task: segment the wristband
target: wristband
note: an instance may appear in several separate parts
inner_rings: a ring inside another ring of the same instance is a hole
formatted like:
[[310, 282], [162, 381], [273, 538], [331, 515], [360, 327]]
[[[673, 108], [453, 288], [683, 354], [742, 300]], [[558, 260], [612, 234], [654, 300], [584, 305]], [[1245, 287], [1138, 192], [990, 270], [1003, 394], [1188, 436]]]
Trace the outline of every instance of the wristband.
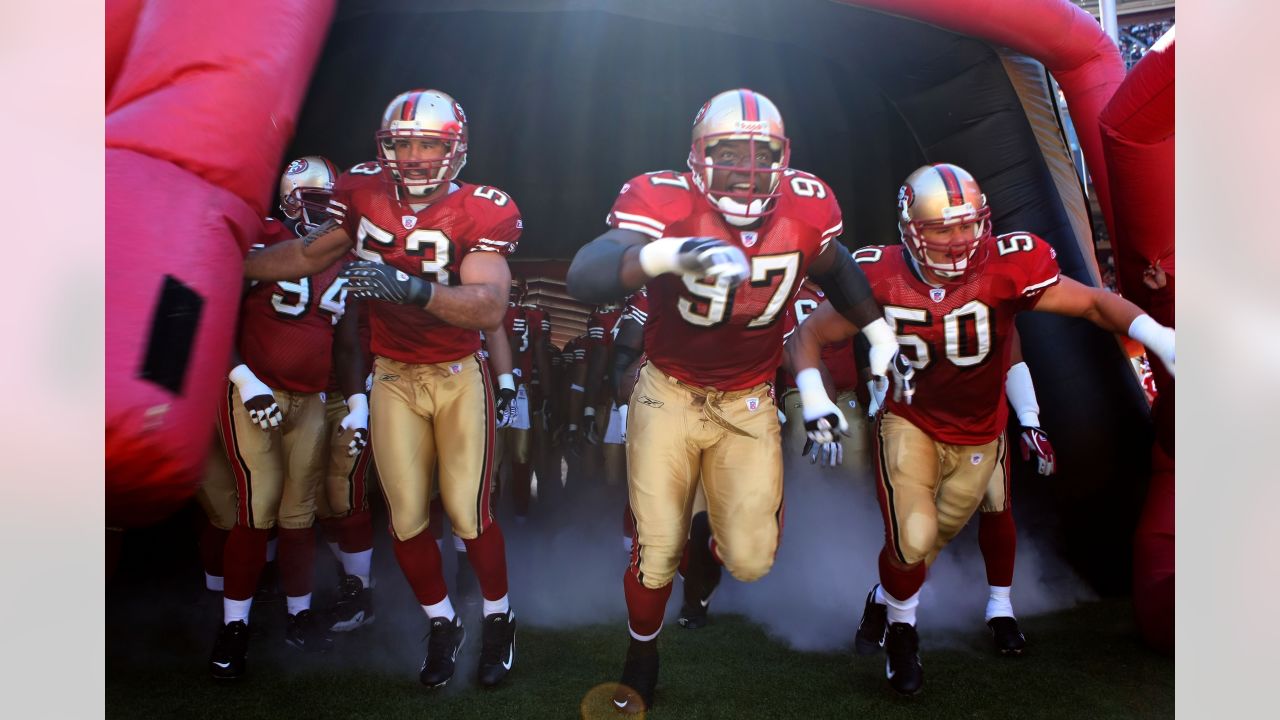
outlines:
[[1020, 424], [1024, 427], [1040, 427], [1039, 407], [1029, 369], [1025, 362], [1018, 362], [1010, 367], [1006, 374], [1005, 388], [1009, 401], [1016, 413]]

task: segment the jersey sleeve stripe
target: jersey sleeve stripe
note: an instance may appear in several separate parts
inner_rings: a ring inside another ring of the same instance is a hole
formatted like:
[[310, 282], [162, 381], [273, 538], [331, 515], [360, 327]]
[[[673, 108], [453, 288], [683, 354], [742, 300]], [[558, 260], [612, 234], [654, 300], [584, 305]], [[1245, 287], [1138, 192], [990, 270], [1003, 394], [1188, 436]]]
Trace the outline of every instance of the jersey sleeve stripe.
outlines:
[[655, 239], [660, 239], [662, 236], [662, 232], [647, 226], [629, 222], [620, 221], [616, 226], [620, 229], [630, 230], [642, 233]]
[[1025, 295], [1037, 290], [1051, 285], [1059, 281], [1059, 275], [1055, 274], [1050, 278], [1042, 282], [1030, 285], [1022, 289], [1021, 294]]
[[822, 232], [822, 237], [825, 239], [829, 239], [841, 233], [843, 229], [843, 224], [841, 220], [834, 226]]
[[653, 219], [641, 215], [623, 212], [615, 210], [613, 214], [621, 221], [627, 221], [651, 226], [656, 230], [661, 231], [665, 229], [665, 225]]

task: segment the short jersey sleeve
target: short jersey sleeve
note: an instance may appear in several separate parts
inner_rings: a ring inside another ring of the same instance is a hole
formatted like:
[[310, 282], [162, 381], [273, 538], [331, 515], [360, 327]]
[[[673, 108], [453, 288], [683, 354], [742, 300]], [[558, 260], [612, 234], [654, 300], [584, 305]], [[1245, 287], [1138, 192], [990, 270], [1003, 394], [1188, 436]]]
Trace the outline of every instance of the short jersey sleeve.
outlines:
[[623, 185], [606, 220], [609, 227], [639, 232], [655, 239], [663, 237], [667, 224], [688, 215], [690, 209], [691, 193], [690, 183], [687, 176], [668, 171], [663, 171], [637, 176]]
[[521, 215], [513, 199], [502, 191], [490, 186], [477, 186], [466, 190], [472, 194], [468, 199], [467, 209], [473, 219], [474, 235], [471, 245], [463, 252], [494, 252], [506, 256], [514, 252], [518, 244], [523, 228]]
[[993, 248], [1002, 271], [1010, 280], [1009, 292], [1014, 298], [1020, 310], [1033, 308], [1043, 292], [1058, 282], [1060, 277], [1060, 270], [1056, 260], [1056, 250], [1045, 241], [1032, 233], [1011, 233], [996, 237]]
[[628, 297], [622, 316], [625, 319], [630, 319], [643, 326], [647, 323], [649, 310], [649, 306], [646, 288], [642, 288]]
[[331, 217], [336, 220], [351, 238], [357, 237], [359, 216], [352, 210], [355, 206], [355, 193], [362, 187], [366, 186], [372, 180], [377, 181], [382, 169], [376, 162], [365, 162], [354, 166], [344, 173], [336, 180], [328, 205], [328, 211]]
[[599, 311], [594, 311], [589, 317], [587, 324], [587, 334], [588, 340], [591, 345], [598, 345], [604, 343], [607, 330], [604, 326], [603, 318]]

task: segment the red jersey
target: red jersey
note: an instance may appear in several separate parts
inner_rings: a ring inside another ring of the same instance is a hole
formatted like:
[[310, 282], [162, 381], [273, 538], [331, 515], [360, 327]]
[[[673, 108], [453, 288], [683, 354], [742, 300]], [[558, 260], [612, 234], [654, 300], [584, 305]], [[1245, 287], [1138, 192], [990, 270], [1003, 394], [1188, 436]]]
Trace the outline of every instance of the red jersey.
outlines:
[[589, 343], [588, 336], [584, 334], [576, 337], [567, 342], [561, 354], [562, 362], [566, 368], [571, 368], [574, 364], [585, 362], [587, 347]]
[[622, 315], [622, 319], [630, 319], [643, 326], [647, 324], [649, 308], [648, 296], [646, 288], [642, 287], [626, 299]]
[[601, 346], [607, 351], [611, 350], [616, 333], [616, 327], [624, 312], [624, 307], [619, 306], [606, 309], [598, 308], [591, 313], [587, 321], [588, 336], [591, 346]]
[[515, 377], [517, 384], [525, 384], [531, 379], [533, 364], [533, 336], [530, 328], [527, 310], [521, 306], [513, 304], [509, 304], [504, 320], [504, 327], [509, 336], [513, 338], [511, 345], [512, 359]]
[[741, 248], [751, 264], [751, 279], [732, 290], [676, 274], [663, 274], [648, 283], [650, 313], [645, 332], [645, 348], [650, 361], [664, 372], [692, 385], [735, 391], [772, 380], [781, 360], [784, 312], [815, 256], [842, 231], [841, 211], [832, 191], [815, 176], [791, 169], [782, 176], [775, 209], [758, 228], [748, 230], [731, 226], [694, 186], [689, 173], [659, 172], [638, 176], [623, 186], [606, 221], [612, 227], [637, 231], [653, 237], [715, 237]]
[[1059, 281], [1056, 253], [1045, 241], [1029, 233], [1010, 233], [989, 240], [989, 259], [977, 275], [962, 285], [936, 288], [923, 281], [903, 246], [868, 246], [854, 253], [905, 353], [916, 367], [916, 391], [911, 405], [886, 398], [886, 409], [909, 420], [936, 441], [961, 445], [978, 445], [992, 441], [1005, 430], [1008, 412], [1004, 383], [1011, 351], [1011, 329], [1016, 313], [1033, 308], [1043, 291]]
[[[491, 252], [508, 255], [515, 250], [523, 226], [519, 212], [512, 198], [496, 188], [455, 182], [451, 193], [418, 211], [400, 199], [389, 187], [377, 163], [365, 163], [352, 167], [337, 180], [328, 210], [355, 242], [355, 254], [362, 259], [387, 264], [409, 274], [445, 285], [459, 285], [459, 270], [464, 257], [473, 252]], [[373, 301], [367, 303], [372, 327], [371, 350], [376, 354], [403, 362], [423, 364], [452, 361], [480, 350], [480, 331], [455, 327], [418, 307]]]
[[[821, 359], [831, 375], [836, 392], [859, 389], [859, 375], [854, 348], [854, 338], [849, 338], [844, 341], [827, 345], [822, 348]], [[812, 282], [804, 282], [788, 310], [785, 333], [788, 337], [825, 299], [825, 293]], [[795, 388], [794, 377], [784, 371], [781, 376], [784, 387]]]
[[[331, 366], [333, 328], [344, 311], [345, 281], [337, 277], [345, 262], [339, 261], [320, 273], [293, 281], [256, 282], [241, 302], [237, 348], [243, 361], [259, 379], [273, 389], [305, 393], [321, 392], [326, 389]], [[297, 237], [284, 224], [273, 219], [266, 219], [262, 244], [269, 246]]]

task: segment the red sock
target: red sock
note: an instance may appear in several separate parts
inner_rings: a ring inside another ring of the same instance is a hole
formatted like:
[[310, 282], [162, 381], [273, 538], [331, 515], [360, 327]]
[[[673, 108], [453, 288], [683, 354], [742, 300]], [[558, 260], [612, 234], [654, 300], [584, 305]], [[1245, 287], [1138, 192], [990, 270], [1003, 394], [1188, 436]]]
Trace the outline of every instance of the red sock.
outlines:
[[315, 559], [315, 530], [313, 526], [303, 529], [281, 528], [278, 535], [279, 541], [278, 557], [280, 571], [281, 587], [288, 597], [299, 597], [312, 593]]
[[447, 595], [447, 588], [444, 580], [440, 552], [435, 540], [430, 533], [423, 532], [403, 542], [393, 536], [392, 541], [394, 551], [400, 566], [419, 603], [423, 605], [433, 605], [442, 601]]
[[1007, 587], [1012, 586], [1016, 552], [1016, 528], [1011, 510], [1007, 509], [1000, 512], [980, 512], [979, 533], [979, 544], [984, 560], [988, 582], [990, 586]]
[[348, 553], [357, 553], [372, 549], [373, 540], [372, 517], [368, 510], [363, 510], [352, 514], [338, 520], [336, 524], [337, 540], [342, 551]]
[[882, 548], [879, 558], [879, 570], [880, 582], [884, 590], [898, 600], [906, 600], [918, 592], [923, 585], [926, 575], [925, 563], [921, 561], [909, 566], [904, 566], [895, 559], [891, 551], [887, 545]]
[[628, 621], [630, 629], [635, 635], [648, 636], [656, 634], [661, 628], [666, 606], [674, 585], [670, 582], [658, 589], [647, 588], [641, 582], [630, 564], [624, 574], [624, 591], [628, 612]]
[[483, 598], [492, 601], [499, 600], [508, 593], [507, 571], [505, 557], [505, 540], [496, 521], [474, 539], [464, 540], [467, 550], [467, 555], [481, 587]]
[[201, 528], [199, 542], [199, 549], [202, 565], [205, 573], [211, 576], [220, 577], [224, 575], [224, 550], [230, 531], [218, 528], [206, 519]]
[[265, 561], [266, 548], [270, 530], [250, 528], [237, 524], [229, 533], [224, 551], [224, 597], [234, 600], [246, 600], [252, 598], [256, 589]]
[[528, 516], [531, 500], [531, 466], [527, 463], [512, 463], [511, 469], [512, 494], [515, 513], [519, 516]]
[[343, 519], [339, 517], [330, 517], [328, 518], [321, 518], [317, 520], [320, 530], [321, 537], [326, 544], [335, 544], [340, 542], [340, 525]]

